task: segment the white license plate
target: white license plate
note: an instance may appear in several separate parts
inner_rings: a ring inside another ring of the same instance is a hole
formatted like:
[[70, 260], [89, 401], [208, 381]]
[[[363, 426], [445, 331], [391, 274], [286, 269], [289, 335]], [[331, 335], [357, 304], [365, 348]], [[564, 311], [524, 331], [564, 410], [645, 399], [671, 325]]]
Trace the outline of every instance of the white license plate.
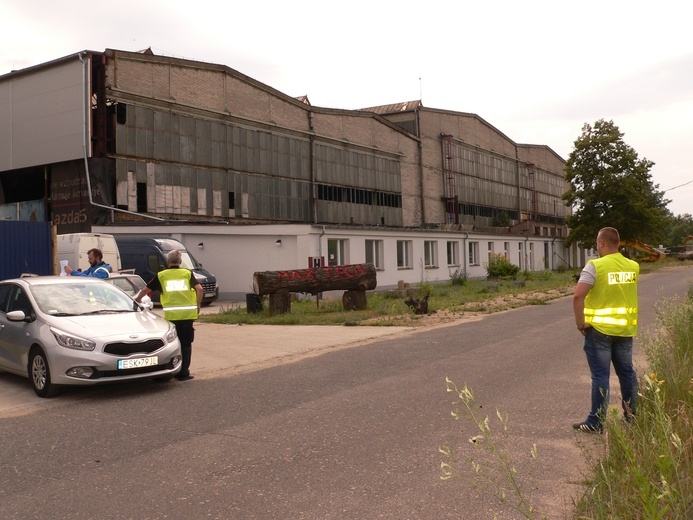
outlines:
[[120, 370], [138, 368], [147, 367], [151, 366], [158, 365], [158, 356], [152, 356], [152, 357], [129, 359], [124, 359], [118, 360], [118, 369]]
[[214, 293], [206, 293], [205, 292], [204, 297], [213, 297], [214, 295]]

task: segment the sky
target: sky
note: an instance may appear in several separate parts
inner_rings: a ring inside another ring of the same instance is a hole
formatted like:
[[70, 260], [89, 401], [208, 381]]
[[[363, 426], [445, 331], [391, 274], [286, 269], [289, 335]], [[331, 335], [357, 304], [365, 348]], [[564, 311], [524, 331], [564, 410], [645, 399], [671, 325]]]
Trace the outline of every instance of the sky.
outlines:
[[612, 120], [624, 135], [622, 139], [642, 157], [654, 162], [652, 180], [671, 202], [667, 207], [674, 215], [693, 214], [693, 165], [689, 159], [693, 142], [693, 40], [686, 3], [679, 0], [644, 1], [640, 0], [451, 0], [414, 3], [388, 0], [333, 2], [322, 0], [266, 1], [236, 0], [118, 0], [110, 2], [95, 0], [0, 0], [0, 75], [86, 50], [103, 52], [106, 48], [133, 51], [150, 48], [157, 54], [225, 65], [291, 96], [307, 95], [313, 106], [354, 109], [419, 99], [428, 107], [476, 114], [517, 143], [546, 145], [566, 160], [585, 123], [592, 125], [599, 119]]

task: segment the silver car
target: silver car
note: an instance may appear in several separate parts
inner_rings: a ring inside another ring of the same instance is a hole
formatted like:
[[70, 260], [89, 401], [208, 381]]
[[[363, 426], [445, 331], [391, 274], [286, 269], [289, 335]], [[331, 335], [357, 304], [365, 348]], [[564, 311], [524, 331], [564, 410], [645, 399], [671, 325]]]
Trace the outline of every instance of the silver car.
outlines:
[[85, 385], [152, 378], [168, 380], [181, 370], [181, 349], [174, 326], [135, 302], [116, 286], [96, 278], [60, 276], [44, 276], [0, 281], [0, 370], [28, 377], [37, 395], [43, 397], [53, 396], [61, 385]]
[[118, 287], [129, 295], [134, 298], [138, 294], [140, 290], [146, 286], [146, 285], [142, 278], [138, 274], [118, 273], [112, 273], [104, 280]]

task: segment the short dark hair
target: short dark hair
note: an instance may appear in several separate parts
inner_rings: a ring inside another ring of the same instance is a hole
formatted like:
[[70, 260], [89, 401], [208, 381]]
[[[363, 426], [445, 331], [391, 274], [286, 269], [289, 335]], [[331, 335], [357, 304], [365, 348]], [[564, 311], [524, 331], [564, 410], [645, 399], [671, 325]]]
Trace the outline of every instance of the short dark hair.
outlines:
[[89, 250], [88, 250], [87, 254], [93, 254], [94, 256], [95, 257], [99, 259], [103, 259], [103, 255], [101, 250], [97, 248], [93, 248]]
[[604, 242], [608, 245], [612, 247], [618, 247], [620, 243], [620, 237], [619, 233], [617, 229], [612, 227], [605, 227], [600, 230], [598, 234]]

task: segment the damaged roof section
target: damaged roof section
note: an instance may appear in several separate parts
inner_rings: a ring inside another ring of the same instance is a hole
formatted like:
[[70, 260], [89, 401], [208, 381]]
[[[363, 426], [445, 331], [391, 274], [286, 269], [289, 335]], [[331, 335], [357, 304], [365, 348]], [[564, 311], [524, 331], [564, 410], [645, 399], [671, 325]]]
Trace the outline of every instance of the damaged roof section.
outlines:
[[371, 112], [381, 115], [390, 114], [407, 111], [417, 110], [424, 107], [421, 100], [416, 100], [412, 101], [408, 101], [391, 104], [359, 109], [362, 111]]

